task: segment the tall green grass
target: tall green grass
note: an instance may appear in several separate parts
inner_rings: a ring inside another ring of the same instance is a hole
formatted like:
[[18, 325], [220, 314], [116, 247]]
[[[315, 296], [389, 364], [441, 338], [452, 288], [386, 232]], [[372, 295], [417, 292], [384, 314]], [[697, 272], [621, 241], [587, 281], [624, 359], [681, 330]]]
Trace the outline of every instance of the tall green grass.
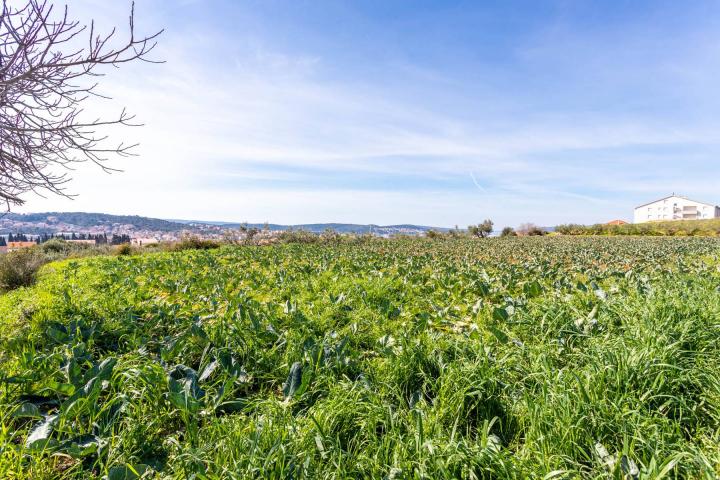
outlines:
[[720, 472], [720, 346], [717, 341], [720, 328], [720, 241], [706, 239], [555, 238], [432, 241], [420, 239], [332, 245], [282, 245], [265, 248], [241, 247], [63, 261], [45, 266], [36, 285], [0, 297], [0, 370], [0, 478], [191, 478], [204, 479], [289, 478], [487, 479], [506, 478], [715, 478]]

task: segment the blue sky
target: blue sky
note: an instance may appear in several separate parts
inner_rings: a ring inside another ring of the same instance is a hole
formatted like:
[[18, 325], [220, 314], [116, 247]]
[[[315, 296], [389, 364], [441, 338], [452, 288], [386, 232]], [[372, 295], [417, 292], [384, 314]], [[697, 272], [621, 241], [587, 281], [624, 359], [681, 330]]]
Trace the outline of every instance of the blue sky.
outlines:
[[[632, 217], [632, 206], [675, 192], [720, 204], [720, 92], [720, 2], [591, 1], [381, 1], [327, 2], [323, 1], [137, 0], [136, 11], [140, 30], [166, 29], [156, 54], [168, 62], [160, 66], [141, 64], [108, 73], [101, 89], [115, 99], [93, 105], [93, 113], [113, 113], [124, 104], [145, 123], [144, 128], [114, 132], [116, 137], [141, 142], [137, 157], [112, 162], [124, 172], [107, 176], [89, 165], [78, 170], [69, 188], [76, 200], [31, 198], [24, 210], [84, 210], [178, 218], [296, 223], [312, 222], [415, 223], [441, 226], [466, 225], [490, 217], [500, 226], [531, 222], [546, 225], [569, 222], [596, 222]], [[123, 24], [130, 2], [97, 0], [72, 0], [70, 13], [84, 19], [95, 17], [100, 25]]]

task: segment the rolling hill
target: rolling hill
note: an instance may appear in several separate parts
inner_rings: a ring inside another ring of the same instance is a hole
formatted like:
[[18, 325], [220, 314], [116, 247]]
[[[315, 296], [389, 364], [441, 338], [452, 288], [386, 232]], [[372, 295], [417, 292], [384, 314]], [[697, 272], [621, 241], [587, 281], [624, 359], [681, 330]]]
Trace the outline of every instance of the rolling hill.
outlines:
[[[266, 225], [261, 223], [244, 224], [237, 222], [223, 222], [196, 220], [170, 220], [131, 215], [115, 215], [99, 213], [73, 212], [47, 212], [43, 213], [8, 213], [0, 218], [0, 234], [15, 233], [37, 234], [66, 232], [87, 233], [105, 232], [110, 233], [130, 233], [137, 232], [165, 234], [188, 232], [202, 233], [207, 232], [219, 232], [230, 229], [236, 229], [243, 225], [261, 229]], [[407, 234], [414, 235], [421, 234], [431, 229], [448, 231], [444, 228], [405, 224], [384, 226], [371, 224], [327, 223], [315, 223], [293, 225], [267, 224], [268, 229], [275, 231], [293, 229], [320, 233], [330, 228], [340, 233], [356, 233], [361, 234], [370, 233], [378, 235]]]

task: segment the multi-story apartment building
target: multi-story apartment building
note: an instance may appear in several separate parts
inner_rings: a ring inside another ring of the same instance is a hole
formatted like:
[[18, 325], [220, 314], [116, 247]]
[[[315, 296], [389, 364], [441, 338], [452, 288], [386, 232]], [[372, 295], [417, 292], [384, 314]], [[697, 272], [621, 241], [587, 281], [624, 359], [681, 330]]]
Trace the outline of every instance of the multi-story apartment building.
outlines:
[[654, 221], [691, 220], [716, 218], [720, 218], [720, 207], [712, 204], [691, 200], [685, 197], [673, 194], [673, 195], [636, 207], [634, 217], [634, 223], [642, 223]]

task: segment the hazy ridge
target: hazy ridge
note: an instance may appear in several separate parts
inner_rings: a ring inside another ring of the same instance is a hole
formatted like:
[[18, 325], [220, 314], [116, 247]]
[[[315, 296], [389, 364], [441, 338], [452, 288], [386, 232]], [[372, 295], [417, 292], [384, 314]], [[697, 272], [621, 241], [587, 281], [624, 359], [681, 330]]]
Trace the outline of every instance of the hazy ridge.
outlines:
[[[64, 232], [89, 233], [103, 230], [109, 233], [133, 231], [167, 233], [189, 231], [203, 232], [209, 230], [237, 229], [242, 225], [262, 229], [265, 223], [248, 223], [198, 220], [160, 219], [135, 215], [115, 215], [100, 213], [76, 212], [44, 212], [42, 213], [8, 213], [0, 218], [0, 233], [53, 233]], [[270, 223], [266, 226], [273, 231], [292, 229], [320, 233], [329, 228], [341, 233], [371, 233], [382, 235], [402, 233], [419, 234], [432, 229], [443, 231], [449, 230], [445, 228], [408, 224], [386, 225], [339, 223], [319, 223], [288, 225]]]

